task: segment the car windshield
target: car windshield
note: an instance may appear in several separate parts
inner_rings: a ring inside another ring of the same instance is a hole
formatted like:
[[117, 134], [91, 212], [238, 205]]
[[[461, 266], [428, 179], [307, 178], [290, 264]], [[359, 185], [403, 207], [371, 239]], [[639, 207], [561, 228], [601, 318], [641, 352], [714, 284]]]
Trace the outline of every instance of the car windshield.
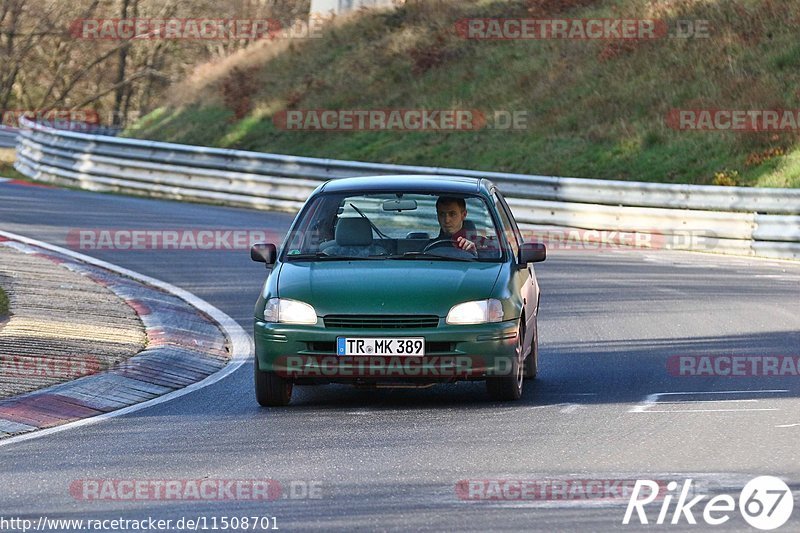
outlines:
[[505, 257], [496, 224], [484, 199], [478, 196], [401, 192], [394, 193], [322, 194], [311, 201], [284, 243], [282, 257], [284, 261], [387, 260], [408, 260], [419, 259], [443, 261], [474, 261], [499, 262]]

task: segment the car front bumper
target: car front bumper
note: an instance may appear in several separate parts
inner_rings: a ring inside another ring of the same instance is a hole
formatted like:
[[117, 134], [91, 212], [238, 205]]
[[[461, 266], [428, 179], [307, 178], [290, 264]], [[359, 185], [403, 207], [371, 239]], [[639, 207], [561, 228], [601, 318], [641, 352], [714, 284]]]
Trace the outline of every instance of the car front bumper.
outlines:
[[[447, 382], [461, 380], [479, 380], [509, 374], [516, 353], [518, 320], [476, 325], [443, 325], [433, 328], [383, 329], [357, 329], [326, 328], [320, 324], [306, 326], [264, 322], [256, 318], [254, 328], [256, 361], [260, 370], [275, 372], [298, 383], [353, 383], [358, 384]], [[335, 340], [339, 337], [381, 337], [425, 337], [426, 351], [425, 356], [337, 356]]]

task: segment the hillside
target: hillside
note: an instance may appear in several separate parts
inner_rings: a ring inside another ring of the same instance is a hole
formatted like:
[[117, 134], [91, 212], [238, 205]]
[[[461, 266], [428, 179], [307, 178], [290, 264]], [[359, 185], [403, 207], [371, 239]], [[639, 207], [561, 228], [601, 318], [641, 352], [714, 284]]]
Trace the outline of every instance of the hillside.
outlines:
[[[772, 110], [800, 108], [800, 43], [797, 39], [800, 3], [787, 0], [518, 0], [505, 1], [453, 0], [432, 2], [411, 2], [395, 12], [371, 12], [336, 21], [318, 38], [262, 42], [226, 59], [198, 67], [191, 76], [170, 90], [170, 100], [127, 130], [126, 136], [299, 155], [553, 175], [664, 182], [783, 187], [799, 187], [798, 128], [762, 132], [689, 131], [672, 128], [667, 118], [673, 109]], [[286, 110], [391, 110], [481, 110], [491, 119], [496, 110], [527, 113], [527, 127], [517, 130], [483, 128], [472, 131], [298, 131], [282, 128]], [[657, 39], [621, 40], [528, 39], [465, 39], [460, 19], [491, 18], [652, 19], [663, 21], [668, 35]], [[684, 20], [699, 21], [708, 26], [708, 36], [674, 37]]]

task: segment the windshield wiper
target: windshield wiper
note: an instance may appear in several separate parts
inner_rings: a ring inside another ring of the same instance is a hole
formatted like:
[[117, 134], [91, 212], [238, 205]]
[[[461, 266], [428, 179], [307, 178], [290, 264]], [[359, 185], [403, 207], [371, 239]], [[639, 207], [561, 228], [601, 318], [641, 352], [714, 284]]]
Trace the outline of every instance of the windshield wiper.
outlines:
[[396, 255], [388, 256], [389, 259], [427, 259], [436, 260], [453, 261], [472, 262], [477, 260], [477, 258], [468, 258], [445, 256], [420, 252], [411, 251], [400, 255]]
[[286, 260], [368, 260], [378, 258], [384, 258], [387, 256], [367, 256], [363, 257], [357, 256], [344, 256], [330, 255], [320, 252], [315, 253], [289, 254], [285, 256]]
[[391, 239], [381, 231], [362, 211], [357, 207], [351, 203], [349, 203], [350, 207], [351, 207], [364, 219], [368, 222], [374, 231], [381, 237], [388, 240]]
[[336, 257], [320, 252], [314, 253], [287, 254], [286, 253], [285, 259], [288, 260], [299, 259], [299, 260], [322, 259], [331, 259]]

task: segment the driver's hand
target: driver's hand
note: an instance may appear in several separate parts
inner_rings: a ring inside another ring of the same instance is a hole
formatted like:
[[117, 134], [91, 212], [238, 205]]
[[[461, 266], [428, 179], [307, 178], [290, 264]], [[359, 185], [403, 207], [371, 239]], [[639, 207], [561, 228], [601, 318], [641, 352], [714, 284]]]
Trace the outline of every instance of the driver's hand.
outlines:
[[474, 253], [478, 251], [477, 250], [475, 243], [463, 237], [458, 237], [456, 244], [458, 248], [466, 251], [470, 251]]

